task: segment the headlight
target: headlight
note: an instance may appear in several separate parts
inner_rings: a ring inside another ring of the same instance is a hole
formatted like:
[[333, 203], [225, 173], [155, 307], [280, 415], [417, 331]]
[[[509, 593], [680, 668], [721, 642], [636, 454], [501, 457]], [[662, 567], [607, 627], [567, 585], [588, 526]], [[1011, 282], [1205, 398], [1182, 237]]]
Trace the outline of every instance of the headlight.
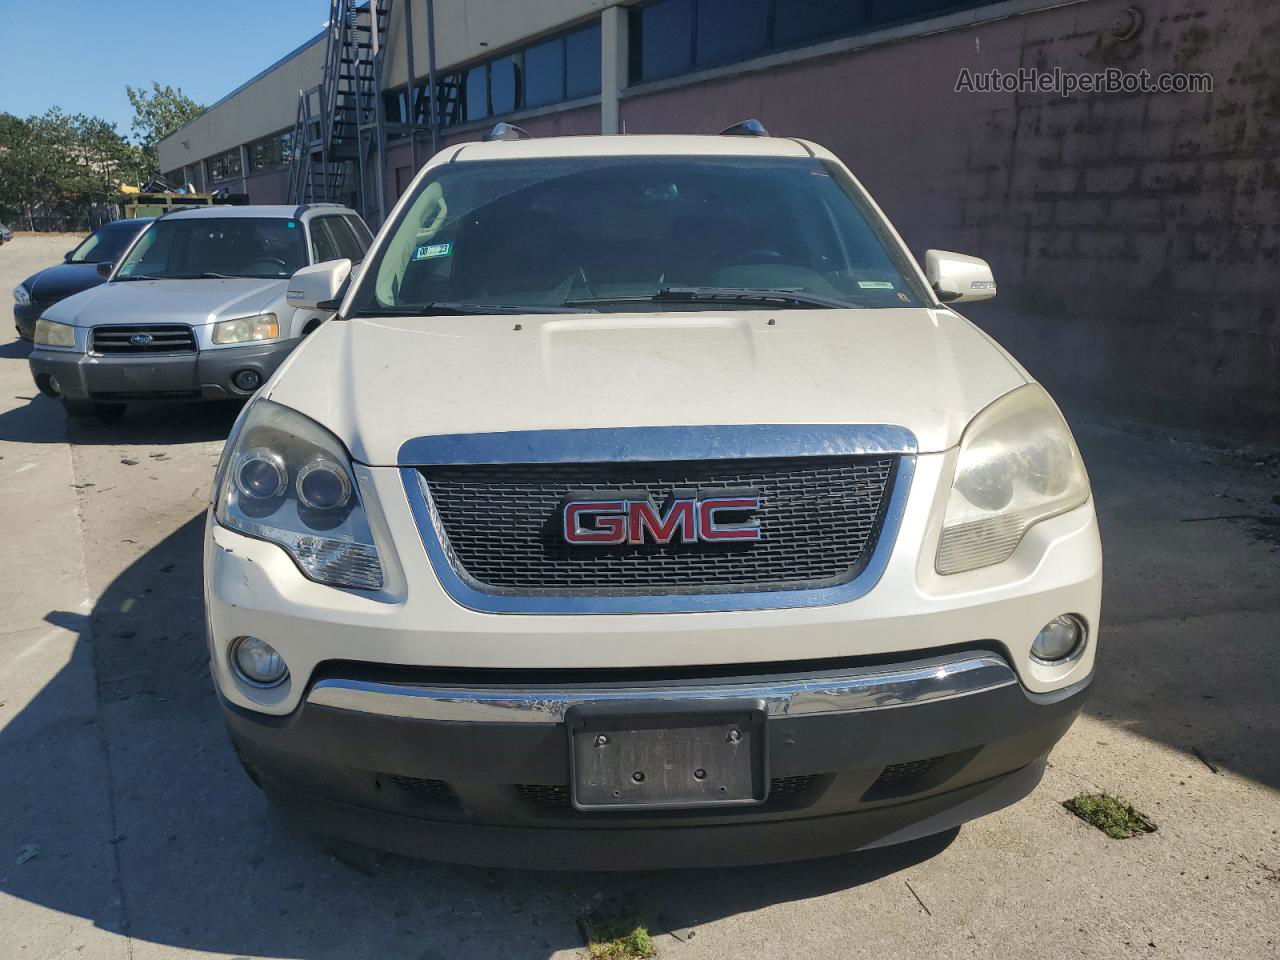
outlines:
[[253, 401], [223, 454], [215, 483], [217, 521], [225, 527], [283, 546], [307, 577], [334, 586], [371, 590], [382, 589], [384, 578], [378, 553], [354, 479], [348, 454], [339, 440], [314, 421], [286, 407], [266, 400]]
[[75, 347], [75, 329], [72, 325], [60, 323], [42, 317], [37, 320], [34, 336], [34, 343], [38, 345], [65, 348]]
[[947, 507], [935, 567], [940, 574], [954, 574], [1002, 562], [1012, 555], [1028, 529], [1037, 522], [1075, 508], [1087, 500], [1090, 490], [1084, 465], [1066, 423], [1042, 387], [1032, 383], [998, 399], [975, 417], [962, 436], [954, 481]]
[[212, 342], [216, 344], [240, 343], [275, 339], [279, 337], [280, 329], [277, 317], [272, 313], [217, 322], [213, 327]]
[[29, 293], [24, 285], [19, 284], [13, 291], [14, 302], [19, 305], [27, 305], [31, 302]]

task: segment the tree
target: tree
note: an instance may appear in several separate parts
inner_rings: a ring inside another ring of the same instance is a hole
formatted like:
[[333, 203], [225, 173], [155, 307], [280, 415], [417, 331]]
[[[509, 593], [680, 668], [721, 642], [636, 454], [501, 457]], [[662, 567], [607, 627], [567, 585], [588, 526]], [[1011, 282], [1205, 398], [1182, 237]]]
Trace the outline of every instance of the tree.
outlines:
[[137, 182], [143, 164], [140, 149], [129, 144], [106, 120], [81, 114], [69, 115], [54, 107], [43, 115], [24, 118], [0, 113], [0, 216], [9, 217], [19, 214], [29, 229], [72, 228], [95, 224], [115, 213], [119, 182]]
[[144, 160], [144, 178], [160, 174], [157, 145], [160, 141], [203, 112], [204, 107], [183, 93], [180, 89], [153, 81], [149, 93], [145, 88], [126, 86], [127, 95], [134, 111], [132, 130], [141, 147]]

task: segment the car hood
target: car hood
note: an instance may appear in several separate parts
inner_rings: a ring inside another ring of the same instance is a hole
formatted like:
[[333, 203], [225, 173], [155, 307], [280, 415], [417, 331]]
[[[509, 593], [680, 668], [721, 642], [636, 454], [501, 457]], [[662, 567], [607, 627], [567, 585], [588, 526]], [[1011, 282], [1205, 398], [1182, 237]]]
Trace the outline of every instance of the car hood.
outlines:
[[956, 444], [968, 420], [993, 400], [1028, 381], [1023, 373], [997, 345], [966, 320], [948, 310], [898, 309], [855, 311], [718, 312], [363, 319], [326, 324], [295, 351], [268, 388], [270, 398], [298, 410], [334, 431], [360, 463], [396, 465], [400, 446], [411, 438], [444, 434], [604, 427], [755, 424], [892, 424], [911, 430], [921, 452], [938, 452]]
[[272, 280], [234, 278], [223, 279], [135, 281], [106, 283], [63, 301], [44, 314], [50, 319], [79, 326], [95, 326], [121, 324], [184, 323], [196, 326], [224, 319], [261, 312], [285, 294], [287, 278]]
[[106, 281], [97, 273], [95, 264], [87, 263], [65, 263], [49, 267], [34, 274], [22, 282], [32, 299], [41, 303], [54, 303], [86, 289], [100, 285]]

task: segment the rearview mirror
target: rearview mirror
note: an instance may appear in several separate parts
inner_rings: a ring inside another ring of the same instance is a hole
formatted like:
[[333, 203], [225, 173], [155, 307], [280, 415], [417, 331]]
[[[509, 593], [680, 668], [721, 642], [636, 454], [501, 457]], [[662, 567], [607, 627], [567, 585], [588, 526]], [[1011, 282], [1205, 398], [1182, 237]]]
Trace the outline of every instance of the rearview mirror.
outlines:
[[344, 258], [320, 263], [305, 267], [293, 274], [289, 281], [286, 298], [289, 305], [300, 309], [336, 309], [337, 305], [332, 303], [351, 273], [352, 261]]
[[109, 278], [115, 266], [114, 262], [109, 262], [103, 261], [96, 264], [95, 268], [98, 275], [105, 279]]
[[997, 286], [988, 263], [982, 259], [948, 251], [928, 250], [925, 256], [925, 274], [931, 287], [943, 303], [987, 301], [997, 295]]

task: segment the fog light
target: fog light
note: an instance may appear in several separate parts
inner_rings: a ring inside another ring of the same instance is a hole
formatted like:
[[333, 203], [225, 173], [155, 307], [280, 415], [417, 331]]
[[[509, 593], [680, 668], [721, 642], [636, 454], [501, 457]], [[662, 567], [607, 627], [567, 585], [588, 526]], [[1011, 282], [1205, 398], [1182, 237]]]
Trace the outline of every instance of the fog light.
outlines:
[[235, 373], [232, 378], [233, 384], [239, 389], [243, 391], [251, 391], [256, 390], [261, 383], [261, 376], [256, 370], [246, 369]]
[[234, 640], [231, 647], [231, 659], [234, 667], [241, 679], [254, 686], [263, 687], [273, 687], [283, 682], [289, 672], [279, 653], [267, 642], [253, 636], [241, 636]]
[[48, 379], [48, 384], [49, 388], [55, 396], [61, 395], [62, 391], [61, 386], [57, 378], [51, 375]]
[[1031, 652], [1032, 659], [1043, 664], [1052, 665], [1077, 657], [1083, 652], [1087, 632], [1083, 621], [1074, 614], [1066, 614], [1058, 617], [1046, 624], [1037, 635], [1032, 645]]

